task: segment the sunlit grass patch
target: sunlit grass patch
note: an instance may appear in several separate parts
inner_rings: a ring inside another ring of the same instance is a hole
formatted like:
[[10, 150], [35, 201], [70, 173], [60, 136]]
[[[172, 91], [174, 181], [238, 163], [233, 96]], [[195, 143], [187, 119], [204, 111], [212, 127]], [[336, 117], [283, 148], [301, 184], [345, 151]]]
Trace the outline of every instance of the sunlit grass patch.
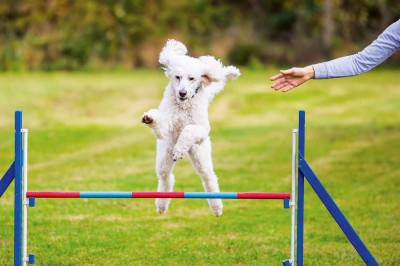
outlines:
[[[312, 81], [292, 92], [284, 94], [270, 90], [268, 78], [273, 71], [252, 72], [245, 69], [237, 81], [230, 82], [210, 107], [211, 132], [214, 165], [223, 191], [290, 191], [290, 179], [291, 129], [297, 127], [297, 111], [304, 108], [307, 112], [306, 158], [381, 265], [397, 265], [400, 239], [397, 206], [399, 201], [400, 89], [397, 70], [376, 70], [360, 77], [323, 81]], [[142, 113], [158, 105], [167, 81], [161, 71], [141, 71], [106, 73], [62, 73], [6, 74], [0, 76], [0, 141], [0, 169], [6, 170], [13, 160], [13, 114], [16, 109], [24, 110], [24, 126], [29, 128], [29, 185], [31, 190], [90, 190], [147, 191], [156, 189], [157, 179], [155, 175], [155, 140], [150, 131], [139, 122]], [[161, 216], [156, 213], [154, 199], [140, 199], [74, 199], [52, 200], [38, 199], [36, 207], [29, 210], [29, 252], [35, 253], [37, 264], [66, 265], [280, 265], [282, 260], [289, 257], [290, 235], [290, 214], [280, 201], [224, 201], [224, 213], [219, 219], [213, 216], [205, 200], [191, 200], [173, 199], [168, 214]], [[364, 265], [310, 187], [306, 184], [305, 243], [305, 265]], [[12, 187], [0, 200], [0, 265], [12, 265], [13, 249], [12, 239], [13, 191]], [[175, 167], [176, 191], [202, 191], [201, 182], [189, 161], [185, 159]]]

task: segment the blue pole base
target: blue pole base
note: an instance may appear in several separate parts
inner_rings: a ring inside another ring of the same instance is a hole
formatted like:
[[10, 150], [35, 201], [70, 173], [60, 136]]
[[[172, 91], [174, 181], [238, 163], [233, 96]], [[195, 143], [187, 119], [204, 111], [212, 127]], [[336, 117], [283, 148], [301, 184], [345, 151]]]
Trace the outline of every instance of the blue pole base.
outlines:
[[35, 259], [35, 255], [33, 254], [29, 254], [28, 257], [28, 263], [30, 264], [34, 264]]

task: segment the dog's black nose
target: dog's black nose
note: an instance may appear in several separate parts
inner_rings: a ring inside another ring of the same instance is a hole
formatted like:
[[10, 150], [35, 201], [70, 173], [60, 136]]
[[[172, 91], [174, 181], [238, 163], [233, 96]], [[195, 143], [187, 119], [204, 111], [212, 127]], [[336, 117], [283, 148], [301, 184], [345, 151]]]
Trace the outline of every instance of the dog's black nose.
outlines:
[[187, 95], [187, 91], [183, 89], [179, 90], [179, 96], [181, 97], [185, 97]]

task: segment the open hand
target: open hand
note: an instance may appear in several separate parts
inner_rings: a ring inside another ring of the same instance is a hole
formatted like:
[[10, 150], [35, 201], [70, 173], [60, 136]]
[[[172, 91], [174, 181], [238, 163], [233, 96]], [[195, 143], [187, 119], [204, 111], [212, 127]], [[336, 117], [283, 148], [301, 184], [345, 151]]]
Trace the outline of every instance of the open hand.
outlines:
[[282, 70], [281, 69], [280, 74], [274, 76], [270, 78], [271, 80], [272, 81], [276, 81], [270, 87], [276, 90], [281, 90], [282, 88], [282, 92], [286, 92], [302, 84], [308, 80], [313, 78], [314, 76], [314, 70], [312, 66], [306, 66], [308, 67], [300, 68], [296, 67], [286, 70]]

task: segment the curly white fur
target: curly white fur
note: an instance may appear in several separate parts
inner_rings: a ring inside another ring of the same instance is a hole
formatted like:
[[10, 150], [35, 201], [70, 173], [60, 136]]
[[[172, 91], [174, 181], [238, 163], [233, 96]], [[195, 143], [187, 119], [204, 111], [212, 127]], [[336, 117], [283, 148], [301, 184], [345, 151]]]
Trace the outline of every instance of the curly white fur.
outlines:
[[[158, 191], [173, 191], [174, 181], [173, 169], [176, 161], [188, 156], [197, 172], [201, 177], [205, 191], [210, 192], [219, 192], [218, 179], [214, 171], [211, 155], [211, 142], [209, 137], [210, 127], [208, 116], [208, 108], [215, 95], [223, 89], [228, 78], [232, 79], [240, 76], [240, 71], [234, 66], [225, 67], [220, 61], [211, 56], [204, 56], [197, 58], [187, 56], [187, 49], [184, 44], [175, 40], [168, 40], [160, 54], [159, 61], [164, 67], [165, 74], [170, 80], [165, 90], [163, 98], [158, 109], [153, 109], [143, 114], [142, 121], [150, 127], [157, 139], [156, 171], [158, 179]], [[221, 199], [209, 199], [208, 203], [215, 216], [221, 216], [223, 207]], [[157, 211], [161, 214], [166, 213], [171, 199], [156, 199]]]

